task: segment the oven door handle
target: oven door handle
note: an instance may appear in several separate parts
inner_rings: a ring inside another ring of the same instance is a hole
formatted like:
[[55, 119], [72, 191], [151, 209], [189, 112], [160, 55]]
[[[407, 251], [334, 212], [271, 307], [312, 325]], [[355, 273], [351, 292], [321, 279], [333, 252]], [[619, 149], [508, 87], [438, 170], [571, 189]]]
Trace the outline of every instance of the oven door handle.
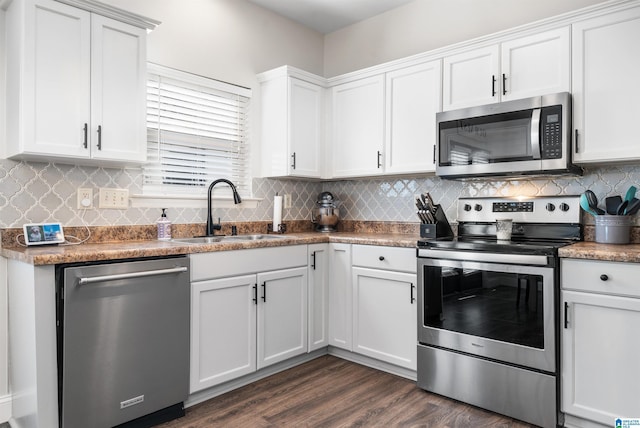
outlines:
[[541, 109], [537, 108], [532, 110], [531, 127], [531, 134], [530, 136], [531, 140], [530, 144], [531, 144], [532, 157], [535, 161], [541, 159], [540, 136], [540, 125]]
[[443, 260], [451, 260], [466, 261], [483, 262], [498, 263], [521, 264], [543, 266], [549, 265], [548, 256], [542, 255], [510, 254], [482, 252], [460, 251], [455, 251], [431, 249], [418, 249], [418, 258], [427, 258]]

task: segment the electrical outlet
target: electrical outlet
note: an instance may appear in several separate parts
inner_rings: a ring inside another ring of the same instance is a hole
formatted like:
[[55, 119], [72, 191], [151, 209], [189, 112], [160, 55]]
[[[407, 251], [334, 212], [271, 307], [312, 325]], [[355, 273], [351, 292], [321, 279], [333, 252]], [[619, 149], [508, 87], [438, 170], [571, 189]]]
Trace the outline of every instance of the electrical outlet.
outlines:
[[93, 189], [89, 188], [78, 188], [77, 193], [77, 209], [93, 209]]
[[99, 188], [99, 208], [122, 209], [128, 209], [128, 203], [129, 193], [128, 189]]
[[292, 205], [292, 195], [290, 194], [284, 194], [283, 201], [283, 207], [286, 209], [290, 209]]

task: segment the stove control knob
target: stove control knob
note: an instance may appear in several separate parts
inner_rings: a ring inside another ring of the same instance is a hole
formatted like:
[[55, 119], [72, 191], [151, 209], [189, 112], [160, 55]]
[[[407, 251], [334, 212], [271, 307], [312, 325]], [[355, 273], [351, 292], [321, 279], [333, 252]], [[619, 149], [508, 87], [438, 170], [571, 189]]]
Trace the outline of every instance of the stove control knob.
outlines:
[[474, 208], [477, 212], [481, 211], [483, 207], [481, 206], [483, 205], [477, 204], [476, 204]]
[[553, 212], [555, 209], [556, 208], [554, 204], [552, 203], [547, 203], [546, 206], [546, 210], [550, 212]]
[[560, 210], [564, 212], [567, 212], [570, 208], [570, 206], [566, 203], [561, 203], [559, 206]]
[[470, 204], [464, 204], [464, 208], [463, 206], [464, 211], [471, 211], [472, 207]]

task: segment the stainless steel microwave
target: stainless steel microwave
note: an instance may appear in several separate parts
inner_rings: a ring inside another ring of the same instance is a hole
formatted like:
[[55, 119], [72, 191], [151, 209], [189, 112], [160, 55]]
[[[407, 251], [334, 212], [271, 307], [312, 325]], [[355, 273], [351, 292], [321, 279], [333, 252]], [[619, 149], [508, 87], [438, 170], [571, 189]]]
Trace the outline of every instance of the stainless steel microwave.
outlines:
[[571, 163], [571, 95], [566, 92], [437, 113], [436, 175], [445, 178], [478, 178], [496, 176], [504, 177], [537, 174], [581, 174], [581, 169]]

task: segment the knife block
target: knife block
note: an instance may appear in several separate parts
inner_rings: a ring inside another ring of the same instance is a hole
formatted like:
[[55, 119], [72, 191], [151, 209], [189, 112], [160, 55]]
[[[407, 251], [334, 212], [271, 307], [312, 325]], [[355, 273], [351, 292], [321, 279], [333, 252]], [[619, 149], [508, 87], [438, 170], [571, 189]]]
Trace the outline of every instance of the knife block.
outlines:
[[434, 206], [435, 210], [434, 215], [436, 222], [432, 224], [420, 224], [420, 237], [430, 239], [452, 239], [454, 236], [453, 231], [440, 204]]

